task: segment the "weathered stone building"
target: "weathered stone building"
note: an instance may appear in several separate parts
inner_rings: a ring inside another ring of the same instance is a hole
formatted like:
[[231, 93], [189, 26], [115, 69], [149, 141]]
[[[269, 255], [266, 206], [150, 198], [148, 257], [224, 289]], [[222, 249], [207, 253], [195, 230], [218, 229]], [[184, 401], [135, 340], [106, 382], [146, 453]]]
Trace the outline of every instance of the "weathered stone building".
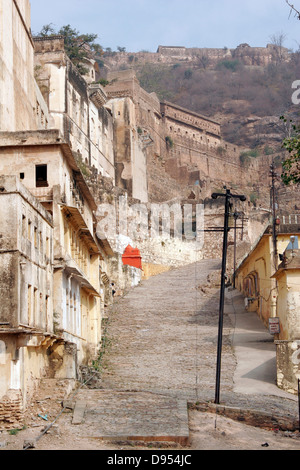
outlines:
[[[300, 334], [299, 329], [299, 277], [300, 273], [298, 240], [299, 236], [299, 225], [283, 225], [277, 226], [276, 244], [278, 252], [275, 256], [274, 245], [274, 240], [272, 236], [272, 228], [268, 226], [252, 248], [239, 265], [236, 272], [236, 287], [245, 295], [247, 308], [250, 312], [255, 310], [267, 329], [272, 321], [278, 322], [278, 329], [274, 334], [277, 357], [277, 385], [288, 392], [297, 394], [298, 388], [298, 379], [300, 378], [299, 355]], [[281, 255], [282, 263], [278, 256]]]
[[156, 53], [162, 57], [184, 61], [202, 60], [203, 66], [207, 67], [214, 66], [220, 61], [225, 60], [231, 60], [238, 59], [244, 64], [250, 66], [265, 66], [277, 60], [286, 61], [290, 60], [288, 49], [276, 44], [269, 44], [265, 47], [252, 47], [248, 44], [244, 43], [234, 49], [230, 49], [226, 47], [222, 48], [193, 48], [164, 46], [159, 46]]
[[29, 0], [1, 0], [0, 5], [0, 13], [1, 17], [0, 30], [0, 68], [1, 72], [0, 77], [0, 85], [1, 89], [0, 100], [0, 127], [1, 131], [17, 131], [33, 129], [39, 129], [51, 127], [52, 122], [45, 102], [34, 78], [35, 73], [34, 62], [34, 45], [30, 29], [31, 20], [30, 13], [30, 5]]
[[141, 88], [134, 72], [129, 70], [108, 74], [109, 85], [105, 87], [109, 100], [108, 105], [111, 109], [114, 120], [115, 146], [116, 177], [117, 185], [127, 190], [129, 197], [140, 200], [147, 203], [149, 190], [148, 184], [147, 158], [149, 154], [147, 150], [151, 145], [151, 153], [161, 153], [161, 146], [162, 142], [154, 138], [154, 134], [159, 134], [161, 120], [159, 100], [154, 93], [149, 94]]
[[53, 225], [51, 215], [21, 183], [19, 177], [13, 176], [0, 176], [0, 183], [1, 188], [0, 199], [1, 220], [6, 222], [1, 227], [1, 242], [0, 261], [1, 279], [0, 284], [1, 298], [0, 321], [0, 367], [1, 371], [0, 402], [0, 427], [15, 425], [21, 417], [39, 377], [43, 376], [48, 360], [48, 352], [55, 342], [55, 335], [53, 329]]
[[[96, 219], [94, 213], [96, 205], [68, 145], [63, 140], [58, 130], [0, 133], [0, 173], [3, 177], [2, 194], [4, 205], [3, 211], [10, 211], [9, 215], [1, 214], [7, 221], [7, 235], [2, 229], [3, 251], [1, 267], [7, 273], [0, 278], [4, 301], [1, 307], [2, 334], [25, 338], [22, 345], [28, 351], [34, 342], [39, 349], [29, 362], [20, 362], [19, 367], [23, 374], [30, 375], [32, 380], [18, 380], [25, 405], [27, 397], [33, 390], [37, 380], [42, 377], [66, 378], [75, 380], [78, 376], [78, 367], [91, 361], [95, 357], [101, 341], [101, 319], [103, 315], [103, 304], [101, 300], [102, 278], [104, 274], [102, 261], [113, 254], [108, 243], [97, 239], [95, 232]], [[27, 207], [16, 200], [16, 190], [27, 200]], [[16, 215], [10, 206], [17, 202], [19, 211]], [[9, 237], [17, 225], [19, 237]], [[12, 199], [10, 204], [4, 200], [9, 193]], [[6, 348], [13, 349], [12, 344], [4, 342]], [[10, 180], [17, 186], [10, 188]], [[14, 354], [21, 347], [16, 344]], [[30, 209], [31, 204], [37, 210]]]
[[115, 176], [114, 167], [113, 126], [112, 116], [105, 106], [107, 99], [106, 93], [100, 84], [95, 83], [96, 76], [93, 83], [89, 83], [81, 75], [66, 55], [64, 48], [64, 39], [58, 35], [53, 37], [34, 39], [35, 55], [35, 65], [39, 72], [38, 81], [43, 93], [54, 121], [54, 128], [60, 129], [66, 141], [70, 144], [72, 151], [77, 153], [85, 164], [95, 169], [105, 177], [109, 177], [114, 181]]
[[[34, 67], [34, 44], [30, 31], [30, 5], [28, 0], [1, 1], [1, 43], [0, 138], [1, 220], [7, 223], [2, 224], [0, 257], [1, 273], [0, 288], [2, 301], [0, 311], [0, 427], [15, 427], [20, 424], [24, 411], [41, 377], [77, 380], [80, 366], [90, 363], [95, 357], [101, 342], [101, 323], [104, 310], [104, 289], [109, 280], [106, 275], [109, 259], [113, 252], [107, 240], [97, 240], [95, 213], [97, 206], [78, 165], [86, 157], [90, 166], [104, 172], [114, 180], [113, 152], [110, 153], [109, 144], [102, 137], [108, 131], [110, 113], [100, 109], [99, 89], [94, 87], [90, 97], [87, 83], [80, 76], [63, 54], [58, 58], [65, 61], [65, 68], [49, 63], [52, 70], [51, 94], [43, 81], [42, 66]], [[99, 149], [97, 154], [92, 152], [90, 134], [93, 113], [104, 118], [96, 122], [105, 124], [99, 135], [99, 147], [105, 145], [104, 155]], [[78, 108], [86, 114], [83, 120]], [[54, 51], [58, 44], [54, 38]], [[76, 158], [80, 152], [82, 158]]]

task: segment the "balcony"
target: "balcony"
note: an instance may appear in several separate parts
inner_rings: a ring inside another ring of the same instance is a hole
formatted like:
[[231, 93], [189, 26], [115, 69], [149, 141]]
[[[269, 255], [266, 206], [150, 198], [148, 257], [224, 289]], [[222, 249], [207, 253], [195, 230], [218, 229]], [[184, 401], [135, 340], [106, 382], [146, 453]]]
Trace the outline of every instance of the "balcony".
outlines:
[[35, 196], [40, 202], [51, 202], [53, 199], [53, 188], [51, 187], [35, 187], [37, 188], [30, 189], [30, 191], [34, 197]]

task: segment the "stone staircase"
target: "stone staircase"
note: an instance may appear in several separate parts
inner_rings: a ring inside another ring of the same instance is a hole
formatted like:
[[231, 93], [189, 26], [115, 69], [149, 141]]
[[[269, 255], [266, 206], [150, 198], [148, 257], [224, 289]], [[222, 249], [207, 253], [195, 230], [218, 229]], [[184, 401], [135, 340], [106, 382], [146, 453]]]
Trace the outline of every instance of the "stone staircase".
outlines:
[[110, 441], [153, 443], [160, 442], [185, 446], [189, 444], [189, 434], [187, 401], [168, 395], [162, 395], [149, 392], [143, 392], [104, 390], [82, 390], [77, 394], [74, 406], [72, 425], [80, 425], [80, 434], [86, 438]]
[[[72, 404], [73, 412], [73, 427], [77, 426], [76, 433], [84, 438], [108, 441], [149, 443], [154, 442], [166, 446], [189, 445], [189, 428], [188, 403], [196, 402], [199, 394], [203, 394], [203, 389], [213, 391], [215, 378], [215, 356], [216, 344], [215, 340], [219, 297], [214, 295], [215, 288], [209, 296], [195, 287], [207, 282], [207, 276], [219, 269], [219, 260], [203, 260], [198, 263], [171, 270], [144, 281], [122, 298], [116, 300], [114, 305], [108, 314], [106, 337], [107, 347], [101, 363], [102, 367], [100, 377], [88, 384], [88, 388], [81, 388], [75, 396]], [[223, 361], [227, 361], [227, 371], [223, 373], [223, 384], [231, 387], [233, 359], [231, 349], [228, 356], [224, 350]]]

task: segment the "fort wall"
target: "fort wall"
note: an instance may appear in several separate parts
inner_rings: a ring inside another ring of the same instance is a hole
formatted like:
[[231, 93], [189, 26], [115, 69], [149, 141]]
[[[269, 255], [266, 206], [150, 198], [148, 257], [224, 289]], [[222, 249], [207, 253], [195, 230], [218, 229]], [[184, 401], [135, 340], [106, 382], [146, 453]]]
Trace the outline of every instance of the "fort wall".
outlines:
[[134, 67], [149, 64], [174, 65], [182, 62], [188, 64], [195, 64], [206, 69], [213, 68], [220, 62], [230, 60], [230, 61], [237, 60], [246, 66], [266, 66], [274, 62], [286, 62], [290, 60], [290, 53], [288, 49], [275, 44], [267, 44], [266, 47], [252, 47], [248, 44], [244, 43], [234, 48], [191, 48], [159, 45], [156, 52], [126, 52], [110, 54], [105, 54], [103, 60], [106, 67], [110, 70], [120, 70], [121, 67]]

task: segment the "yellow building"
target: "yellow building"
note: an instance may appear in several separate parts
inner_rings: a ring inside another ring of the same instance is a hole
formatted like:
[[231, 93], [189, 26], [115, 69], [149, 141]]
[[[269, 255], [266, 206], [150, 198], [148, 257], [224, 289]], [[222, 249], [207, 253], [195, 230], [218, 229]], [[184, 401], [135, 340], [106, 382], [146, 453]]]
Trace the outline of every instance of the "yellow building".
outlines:
[[[101, 342], [101, 321], [103, 314], [103, 287], [110, 282], [106, 272], [109, 263], [108, 259], [113, 253], [107, 240], [99, 240], [96, 235], [95, 201], [74, 158], [74, 152], [88, 155], [87, 164], [114, 179], [113, 126], [111, 114], [104, 106], [107, 97], [99, 85], [89, 86], [65, 56], [62, 37], [58, 54], [39, 54], [45, 41], [33, 42], [30, 26], [30, 0], [0, 0], [0, 195], [1, 199], [0, 262], [0, 427], [19, 427], [18, 422], [41, 377], [71, 379], [70, 384], [79, 377], [78, 368], [91, 362]], [[47, 64], [36, 61], [37, 55], [49, 58]], [[50, 82], [44, 82], [45, 72]], [[57, 44], [57, 40], [50, 40], [51, 45]], [[93, 139], [87, 136], [89, 129]]]
[[[5, 356], [5, 366], [11, 362], [14, 366], [14, 378], [8, 377], [0, 386], [0, 399], [10, 391], [11, 382], [18, 392], [18, 397], [25, 406], [39, 378], [44, 376], [57, 378], [78, 379], [78, 366], [89, 364], [94, 359], [101, 342], [101, 322], [103, 314], [103, 305], [101, 299], [103, 267], [113, 253], [107, 240], [99, 240], [96, 235], [96, 222], [95, 213], [97, 206], [77, 165], [69, 145], [64, 142], [58, 130], [11, 132], [0, 133], [0, 174], [3, 178], [2, 201], [8, 200], [8, 183], [13, 179], [16, 190], [11, 189], [10, 205], [20, 207], [17, 216], [6, 202], [2, 210], [3, 219], [7, 222], [6, 231], [1, 228], [2, 246], [1, 269], [5, 269], [6, 274], [1, 276], [0, 284], [3, 300], [0, 310], [0, 332], [7, 343], [4, 349], [11, 350], [11, 356]], [[17, 249], [20, 253], [20, 276], [17, 258], [10, 262], [11, 256]], [[20, 332], [22, 327], [22, 344], [15, 341]], [[22, 232], [19, 243], [13, 230]], [[16, 352], [20, 347], [25, 349], [21, 356]], [[4, 250], [4, 238], [8, 245]], [[35, 348], [35, 354], [28, 348]], [[17, 200], [17, 190], [21, 193]], [[30, 361], [25, 360], [30, 356]]]
[[[293, 393], [297, 393], [298, 381], [300, 374], [298, 355], [300, 347], [300, 257], [298, 247], [298, 239], [300, 232], [298, 226], [280, 225], [276, 231], [276, 239], [277, 255], [273, 255], [275, 251], [271, 225], [267, 227], [252, 249], [241, 262], [236, 271], [236, 287], [245, 295], [245, 304], [248, 311], [256, 311], [266, 327], [269, 328], [274, 337], [277, 348], [277, 386]], [[275, 324], [275, 330], [272, 329]]]
[[277, 349], [277, 382], [279, 387], [291, 392], [297, 393], [298, 387], [298, 379], [300, 379], [300, 369], [299, 365], [300, 361], [300, 251], [298, 247], [298, 239], [295, 237], [294, 243], [290, 243], [284, 254], [283, 260], [273, 277], [276, 281], [278, 287], [277, 314], [279, 320], [280, 332], [275, 342]]

